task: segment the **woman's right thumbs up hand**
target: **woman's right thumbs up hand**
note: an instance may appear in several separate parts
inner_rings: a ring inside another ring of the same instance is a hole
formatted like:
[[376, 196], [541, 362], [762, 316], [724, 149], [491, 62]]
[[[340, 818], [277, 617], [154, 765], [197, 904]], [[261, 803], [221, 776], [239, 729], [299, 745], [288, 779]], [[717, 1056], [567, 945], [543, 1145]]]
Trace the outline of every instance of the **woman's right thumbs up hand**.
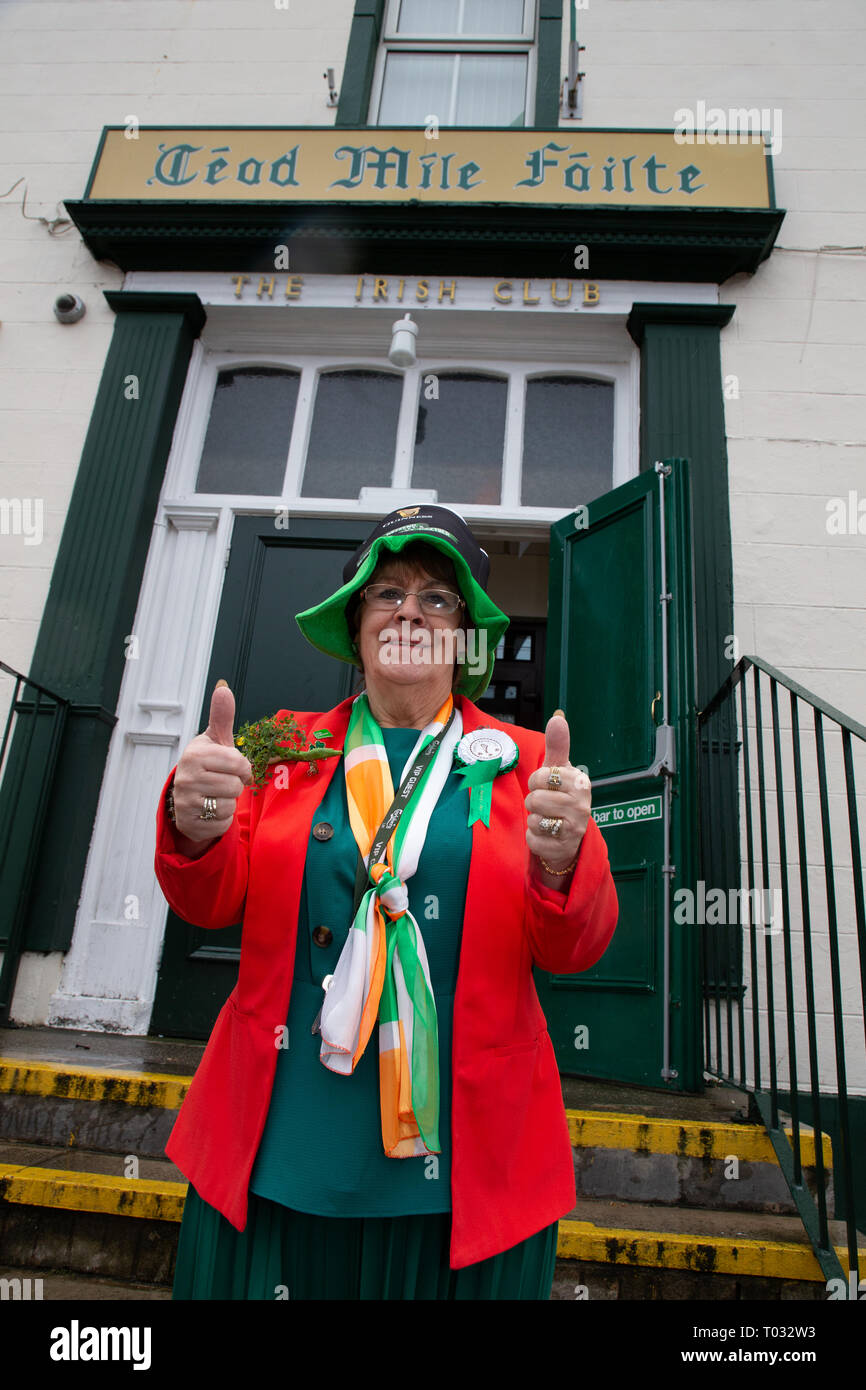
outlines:
[[[238, 798], [253, 776], [250, 763], [234, 745], [233, 726], [235, 715], [235, 699], [226, 681], [219, 681], [213, 692], [207, 729], [189, 742], [177, 765], [173, 786], [176, 830], [181, 838], [200, 844], [211, 841], [225, 833], [232, 823]], [[216, 819], [202, 820], [201, 814], [206, 796], [216, 800]]]

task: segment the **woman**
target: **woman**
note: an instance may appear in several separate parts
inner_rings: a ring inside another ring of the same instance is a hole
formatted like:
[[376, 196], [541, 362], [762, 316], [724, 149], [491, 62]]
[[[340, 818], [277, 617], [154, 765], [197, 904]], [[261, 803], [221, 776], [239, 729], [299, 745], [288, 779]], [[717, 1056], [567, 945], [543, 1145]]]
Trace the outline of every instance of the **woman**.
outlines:
[[178, 1251], [174, 1298], [550, 1298], [559, 1221], [576, 1203], [572, 1157], [556, 1062], [532, 978], [532, 964], [563, 974], [584, 970], [599, 960], [613, 935], [618, 909], [604, 842], [590, 814], [590, 780], [568, 764], [568, 725], [556, 714], [542, 734], [485, 717], [470, 698], [489, 684], [496, 645], [509, 621], [485, 594], [490, 562], [462, 519], [445, 507], [425, 506], [390, 513], [346, 564], [340, 590], [296, 619], [311, 644], [362, 669], [365, 689], [328, 712], [293, 713], [309, 740], [343, 752], [316, 765], [289, 760], [253, 795], [250, 763], [233, 744], [234, 699], [223, 681], [213, 693], [208, 730], [190, 742], [164, 788], [157, 823], [156, 875], [174, 912], [200, 927], [244, 924], [238, 984], [223, 1007], [165, 1150], [190, 1181]]

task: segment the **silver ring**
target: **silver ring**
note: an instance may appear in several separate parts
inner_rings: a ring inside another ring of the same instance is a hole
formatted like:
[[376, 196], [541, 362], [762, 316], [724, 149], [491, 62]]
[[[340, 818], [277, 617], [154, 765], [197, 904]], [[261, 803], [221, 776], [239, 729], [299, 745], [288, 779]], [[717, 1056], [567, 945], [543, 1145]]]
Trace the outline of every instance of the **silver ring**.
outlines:
[[556, 818], [542, 817], [540, 823], [539, 829], [541, 833], [548, 834], [552, 837], [558, 836], [561, 830], [563, 822], [561, 818]]
[[199, 819], [206, 820], [213, 820], [217, 819], [217, 804], [215, 799], [211, 797], [203, 797], [203, 809], [199, 816]]

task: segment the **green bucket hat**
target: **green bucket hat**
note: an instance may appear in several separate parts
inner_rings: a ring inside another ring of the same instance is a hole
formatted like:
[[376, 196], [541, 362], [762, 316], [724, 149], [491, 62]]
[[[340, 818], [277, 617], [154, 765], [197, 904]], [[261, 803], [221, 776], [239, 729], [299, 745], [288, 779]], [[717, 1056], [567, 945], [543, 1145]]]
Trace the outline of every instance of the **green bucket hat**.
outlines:
[[422, 541], [442, 551], [453, 561], [461, 594], [466, 603], [468, 626], [484, 632], [486, 645], [486, 668], [480, 672], [471, 670], [468, 662], [462, 663], [455, 691], [472, 699], [487, 689], [493, 670], [496, 647], [511, 621], [493, 602], [486, 592], [490, 564], [488, 554], [480, 547], [463, 519], [450, 509], [429, 504], [397, 509], [382, 519], [342, 569], [344, 584], [324, 601], [296, 615], [296, 621], [305, 638], [318, 650], [360, 668], [358, 653], [353, 650], [345, 609], [351, 597], [366, 584], [385, 552], [398, 553], [412, 542]]

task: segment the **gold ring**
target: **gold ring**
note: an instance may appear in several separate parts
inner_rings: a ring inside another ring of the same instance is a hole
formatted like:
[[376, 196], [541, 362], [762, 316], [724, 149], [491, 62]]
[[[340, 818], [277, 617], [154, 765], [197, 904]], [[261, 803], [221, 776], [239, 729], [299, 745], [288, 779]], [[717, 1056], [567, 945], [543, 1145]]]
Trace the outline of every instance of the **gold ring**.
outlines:
[[207, 820], [212, 820], [217, 819], [217, 808], [216, 799], [209, 797], [203, 797], [203, 808], [198, 819]]
[[539, 829], [541, 833], [548, 834], [553, 837], [558, 836], [561, 830], [563, 822], [561, 818], [555, 818], [541, 817]]
[[557, 790], [561, 789], [561, 776], [559, 767], [553, 766], [550, 770], [550, 774], [548, 782], [548, 789]]

